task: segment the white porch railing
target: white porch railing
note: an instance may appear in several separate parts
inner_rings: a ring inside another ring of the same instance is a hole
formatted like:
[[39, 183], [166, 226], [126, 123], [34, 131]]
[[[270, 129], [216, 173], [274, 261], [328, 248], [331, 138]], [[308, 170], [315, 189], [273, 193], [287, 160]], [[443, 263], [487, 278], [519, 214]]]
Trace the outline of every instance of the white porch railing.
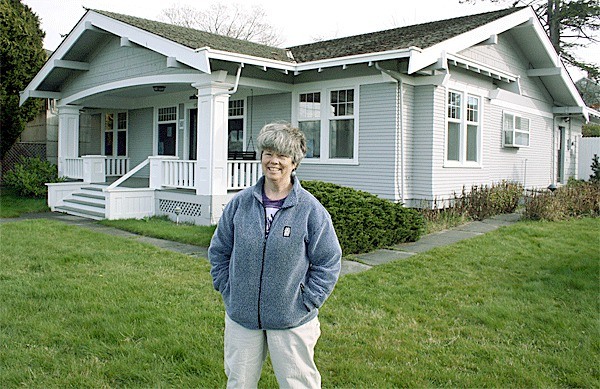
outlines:
[[63, 176], [70, 178], [77, 179], [83, 179], [84, 175], [84, 167], [83, 158], [64, 158], [64, 167]]
[[163, 179], [162, 186], [174, 188], [193, 189], [195, 188], [195, 173], [196, 161], [188, 160], [163, 160], [162, 163], [163, 174], [162, 175]]
[[233, 190], [242, 189], [254, 185], [262, 175], [262, 167], [260, 161], [243, 161], [231, 160], [227, 162], [228, 183], [227, 190]]
[[106, 175], [107, 177], [112, 176], [122, 176], [129, 172], [129, 157], [106, 157], [105, 167]]

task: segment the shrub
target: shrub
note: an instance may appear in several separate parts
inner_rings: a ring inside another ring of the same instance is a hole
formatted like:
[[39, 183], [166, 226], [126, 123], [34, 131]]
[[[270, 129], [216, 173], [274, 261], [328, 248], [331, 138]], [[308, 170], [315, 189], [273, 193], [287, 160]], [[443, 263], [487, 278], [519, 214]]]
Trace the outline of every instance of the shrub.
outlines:
[[482, 220], [489, 217], [500, 214], [513, 213], [517, 208], [523, 195], [523, 188], [522, 184], [515, 182], [504, 181], [490, 185], [482, 185], [472, 186], [469, 192], [464, 186], [460, 194], [454, 193], [452, 198], [448, 200], [442, 200], [434, 199], [433, 203], [425, 202], [420, 211], [427, 222], [427, 233], [434, 232], [459, 225], [472, 220]]
[[589, 180], [592, 182], [600, 183], [600, 164], [599, 159], [597, 154], [594, 154], [594, 156], [592, 160], [592, 164], [590, 166], [592, 170], [592, 174], [590, 175]]
[[302, 181], [302, 186], [319, 200], [331, 215], [344, 255], [371, 251], [378, 248], [388, 247], [395, 244], [418, 240], [424, 230], [424, 219], [417, 211], [378, 197], [369, 193], [333, 184], [317, 181]]
[[570, 180], [566, 186], [557, 188], [554, 192], [546, 191], [537, 192], [526, 198], [523, 217], [532, 220], [539, 220], [556, 221], [579, 217], [587, 216], [596, 217], [600, 216], [600, 183], [596, 182], [589, 182], [574, 180]]
[[523, 187], [520, 183], [505, 181], [490, 185], [472, 186], [468, 193], [464, 187], [460, 196], [454, 194], [454, 206], [458, 209], [458, 213], [466, 215], [475, 220], [482, 220], [489, 217], [500, 214], [513, 213], [516, 209], [523, 193]]
[[36, 157], [24, 158], [5, 174], [4, 179], [4, 183], [8, 186], [14, 188], [19, 195], [25, 197], [44, 197], [47, 193], [47, 188], [45, 183], [58, 182], [63, 180], [58, 178], [58, 174], [57, 167], [49, 162]]

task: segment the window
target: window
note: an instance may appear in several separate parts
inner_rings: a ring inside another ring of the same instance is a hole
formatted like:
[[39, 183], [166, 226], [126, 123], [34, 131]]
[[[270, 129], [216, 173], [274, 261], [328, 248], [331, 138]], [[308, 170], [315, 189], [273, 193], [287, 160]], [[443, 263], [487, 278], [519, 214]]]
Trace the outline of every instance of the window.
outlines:
[[529, 147], [530, 127], [529, 119], [525, 118], [509, 113], [503, 113], [503, 147]]
[[244, 100], [229, 100], [228, 123], [228, 151], [243, 151], [244, 145]]
[[320, 119], [321, 115], [321, 96], [320, 92], [313, 92], [311, 93], [304, 93], [299, 95], [298, 119], [299, 125], [299, 129], [303, 131], [306, 137], [307, 145], [307, 149], [306, 158], [320, 158], [321, 154], [320, 149], [321, 131], [320, 129], [321, 123]]
[[119, 112], [117, 113], [105, 113], [104, 118], [104, 155], [109, 156], [127, 156], [127, 135], [128, 119], [127, 112]]
[[331, 117], [329, 121], [329, 158], [347, 158], [352, 159], [354, 150], [354, 91], [350, 89], [348, 90], [337, 90], [330, 93]]
[[481, 110], [480, 97], [472, 95], [464, 95], [464, 93], [456, 91], [449, 91], [447, 101], [447, 122], [446, 145], [446, 161], [462, 164], [478, 163], [479, 161]]
[[355, 88], [350, 89], [344, 89], [313, 91], [298, 94], [297, 113], [298, 126], [305, 134], [307, 141], [307, 160], [334, 161], [354, 161], [356, 157], [355, 100]]

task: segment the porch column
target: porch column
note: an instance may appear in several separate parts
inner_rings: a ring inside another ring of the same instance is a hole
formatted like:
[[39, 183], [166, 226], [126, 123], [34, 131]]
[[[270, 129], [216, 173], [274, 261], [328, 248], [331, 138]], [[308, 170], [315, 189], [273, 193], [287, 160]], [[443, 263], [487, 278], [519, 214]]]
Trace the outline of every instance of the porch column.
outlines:
[[228, 132], [228, 112], [229, 92], [231, 85], [220, 82], [211, 82], [192, 84], [198, 91], [198, 119], [196, 189], [196, 195], [208, 196], [210, 205], [208, 210], [211, 223], [216, 223], [220, 217], [227, 197], [227, 164]]
[[58, 113], [59, 120], [58, 127], [58, 172], [59, 176], [63, 176], [65, 172], [65, 158], [77, 158], [79, 153], [79, 111], [83, 108], [80, 106], [58, 106]]

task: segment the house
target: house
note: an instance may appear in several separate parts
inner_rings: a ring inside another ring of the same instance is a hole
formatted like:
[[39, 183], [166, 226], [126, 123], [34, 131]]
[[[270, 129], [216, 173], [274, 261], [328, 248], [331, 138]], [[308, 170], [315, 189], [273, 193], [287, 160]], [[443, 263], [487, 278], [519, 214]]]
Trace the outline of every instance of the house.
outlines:
[[[450, 197], [464, 187], [508, 180], [521, 182], [528, 188], [543, 188], [577, 174], [577, 144], [589, 112], [531, 8], [525, 6], [286, 48], [275, 48], [140, 18], [96, 10], [88, 10], [20, 96], [22, 102], [31, 97], [56, 99], [58, 117], [58, 166], [60, 174], [72, 180], [49, 185], [48, 205], [55, 210], [97, 218], [119, 219], [163, 215], [204, 224], [216, 224], [224, 206], [235, 192], [256, 182], [262, 171], [253, 145], [259, 130], [269, 121], [284, 120], [299, 126], [308, 138], [308, 154], [297, 171], [300, 179], [328, 181], [362, 190], [414, 207]], [[85, 148], [82, 147], [82, 114], [90, 115]]]

